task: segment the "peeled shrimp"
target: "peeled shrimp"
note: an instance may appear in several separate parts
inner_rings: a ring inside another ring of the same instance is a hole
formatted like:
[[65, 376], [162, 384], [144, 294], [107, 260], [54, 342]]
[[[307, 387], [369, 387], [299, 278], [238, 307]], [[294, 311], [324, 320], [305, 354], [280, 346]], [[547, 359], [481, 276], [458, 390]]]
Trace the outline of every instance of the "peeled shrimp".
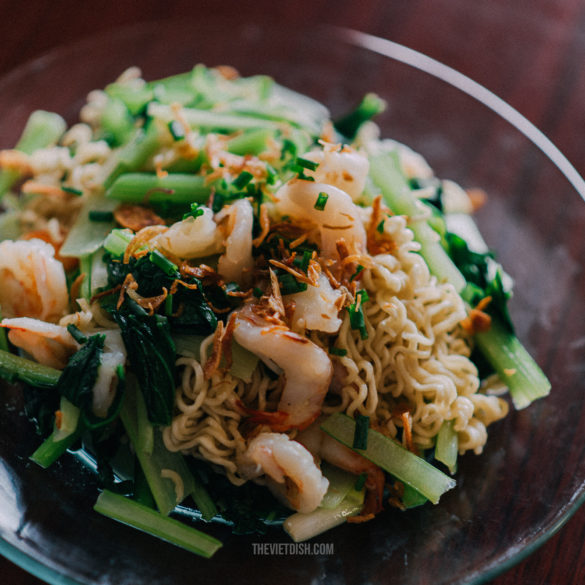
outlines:
[[329, 483], [315, 463], [312, 454], [299, 443], [280, 433], [262, 433], [250, 441], [247, 449], [240, 459], [240, 470], [243, 475], [251, 479], [265, 474], [269, 488], [280, 499], [295, 510], [304, 513], [310, 512], [318, 507], [328, 487]]
[[66, 365], [69, 358], [79, 347], [66, 328], [58, 325], [27, 317], [18, 317], [20, 318], [5, 319], [1, 322], [0, 326], [9, 329], [8, 337], [11, 343], [27, 352], [39, 363], [62, 370]]
[[358, 453], [350, 449], [332, 437], [323, 432], [319, 427], [318, 421], [298, 434], [296, 440], [307, 448], [314, 456], [324, 460], [346, 471], [356, 474], [367, 473], [366, 486], [366, 500], [360, 516], [361, 519], [366, 519], [381, 511], [385, 478], [381, 469]]
[[[277, 210], [283, 215], [287, 215], [299, 220], [306, 220], [318, 226], [320, 231], [321, 243], [321, 255], [326, 258], [334, 259], [338, 258], [336, 242], [343, 237], [351, 252], [359, 254], [364, 253], [366, 249], [366, 233], [360, 217], [360, 211], [347, 193], [336, 187], [327, 184], [297, 179], [291, 179], [277, 191]], [[314, 208], [320, 193], [324, 193], [328, 196], [325, 207], [321, 210]]]
[[328, 333], [337, 333], [343, 321], [338, 317], [339, 311], [337, 303], [343, 293], [339, 290], [332, 287], [327, 277], [321, 272], [317, 286], [309, 285], [305, 291], [292, 294], [288, 298], [296, 304], [292, 319], [292, 328], [298, 331], [303, 329], [322, 331]]
[[340, 150], [336, 145], [326, 144], [323, 150], [317, 150], [304, 154], [303, 157], [319, 164], [315, 171], [306, 171], [308, 175], [313, 177], [316, 182], [329, 184], [338, 188], [349, 194], [353, 201], [358, 200], [364, 189], [369, 170], [369, 161], [365, 155], [347, 146]]
[[282, 430], [295, 427], [303, 428], [309, 425], [321, 412], [321, 407], [329, 386], [333, 370], [330, 358], [326, 352], [308, 339], [291, 331], [285, 327], [271, 324], [254, 313], [251, 304], [236, 313], [234, 339], [241, 345], [256, 355], [272, 369], [283, 373], [286, 381], [278, 406], [278, 413], [256, 413], [257, 420], [271, 425], [273, 429]]
[[165, 250], [178, 257], [187, 259], [204, 257], [217, 253], [222, 250], [221, 241], [221, 233], [213, 219], [213, 213], [211, 209], [202, 206], [203, 214], [195, 218], [190, 217], [174, 224], [167, 230], [156, 238], [156, 244]]
[[0, 243], [0, 305], [4, 317], [22, 317], [26, 316], [44, 321], [55, 322], [66, 312], [69, 302], [65, 273], [62, 263], [54, 258], [55, 251], [51, 245], [39, 239], [18, 241], [5, 240]]
[[250, 272], [254, 264], [252, 256], [252, 232], [254, 219], [252, 206], [247, 199], [239, 199], [231, 205], [220, 211], [216, 217], [216, 221], [221, 221], [224, 217], [229, 216], [228, 229], [229, 234], [225, 242], [225, 253], [219, 258], [218, 267], [218, 273], [227, 281], [242, 282]]

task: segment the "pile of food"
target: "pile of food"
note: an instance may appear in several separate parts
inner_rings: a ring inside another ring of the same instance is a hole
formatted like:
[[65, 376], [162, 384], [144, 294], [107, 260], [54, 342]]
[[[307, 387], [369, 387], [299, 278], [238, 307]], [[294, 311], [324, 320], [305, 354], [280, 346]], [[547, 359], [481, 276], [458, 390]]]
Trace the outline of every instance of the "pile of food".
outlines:
[[14, 150], [0, 151], [0, 308], [0, 376], [23, 382], [28, 413], [45, 439], [31, 458], [46, 467], [68, 450], [81, 450], [94, 463], [102, 488], [95, 510], [209, 557], [222, 543], [169, 516], [195, 508], [203, 519], [224, 518], [239, 531], [256, 530], [264, 523], [282, 522], [294, 540], [305, 540], [345, 521], [366, 522], [388, 505], [405, 509], [437, 500], [454, 485], [458, 454], [482, 453], [488, 426], [508, 414], [507, 391], [518, 409], [549, 392], [550, 384], [515, 336], [506, 306], [512, 283], [487, 248], [469, 215], [483, 197], [435, 176], [423, 158], [402, 144], [381, 138], [372, 118], [383, 110], [384, 102], [370, 93], [352, 112], [332, 122], [326, 107], [263, 76], [241, 78], [233, 68], [197, 66], [187, 73], [148, 83], [134, 67], [103, 90], [91, 92], [76, 124], [69, 128], [57, 114], [34, 112]]

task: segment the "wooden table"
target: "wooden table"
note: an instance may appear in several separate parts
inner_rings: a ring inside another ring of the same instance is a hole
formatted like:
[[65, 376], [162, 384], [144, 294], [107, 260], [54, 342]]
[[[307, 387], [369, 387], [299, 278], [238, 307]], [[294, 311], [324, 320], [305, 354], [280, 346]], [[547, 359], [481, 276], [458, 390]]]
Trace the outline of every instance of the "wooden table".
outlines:
[[[93, 33], [129, 23], [198, 14], [203, 19], [205, 15], [242, 10], [253, 13], [261, 23], [268, 12], [300, 26], [305, 22], [326, 22], [348, 26], [394, 40], [421, 51], [463, 72], [493, 91], [516, 108], [548, 135], [583, 174], [585, 170], [585, 142], [579, 134], [585, 120], [585, 2], [578, 0], [474, 0], [403, 0], [383, 1], [320, 0], [277, 3], [269, 0], [243, 2], [192, 0], [160, 2], [153, 0], [104, 2], [105, 8], [74, 0], [28, 0], [24, 2], [0, 0], [0, 36], [2, 43], [0, 54], [0, 75], [58, 45], [76, 40]], [[492, 585], [551, 585], [555, 584], [576, 585], [585, 582], [585, 509], [581, 509], [562, 530], [532, 556], [494, 581]], [[40, 581], [0, 558], [0, 582], [10, 585], [38, 585]]]

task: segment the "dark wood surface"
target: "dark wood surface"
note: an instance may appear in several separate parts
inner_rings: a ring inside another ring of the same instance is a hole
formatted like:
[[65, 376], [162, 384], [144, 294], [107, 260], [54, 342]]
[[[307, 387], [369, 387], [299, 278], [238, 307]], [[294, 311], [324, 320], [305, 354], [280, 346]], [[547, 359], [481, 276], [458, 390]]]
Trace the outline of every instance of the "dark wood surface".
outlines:
[[[97, 4], [77, 1], [0, 0], [0, 76], [21, 64], [55, 47], [120, 25], [188, 15], [203, 18], [236, 10], [253, 13], [261, 24], [269, 15], [300, 26], [307, 22], [326, 22], [348, 26], [394, 40], [421, 51], [463, 72], [493, 91], [516, 108], [548, 135], [581, 173], [585, 173], [585, 140], [581, 137], [585, 123], [585, 2], [578, 0], [398, 0], [359, 1], [349, 0], [278, 2], [264, 0], [229, 2], [182, 1], [122, 0]], [[493, 585], [577, 585], [585, 582], [585, 509], [581, 509], [554, 537], [529, 558], [493, 581]], [[40, 581], [0, 558], [0, 583], [8, 585], [38, 585]]]

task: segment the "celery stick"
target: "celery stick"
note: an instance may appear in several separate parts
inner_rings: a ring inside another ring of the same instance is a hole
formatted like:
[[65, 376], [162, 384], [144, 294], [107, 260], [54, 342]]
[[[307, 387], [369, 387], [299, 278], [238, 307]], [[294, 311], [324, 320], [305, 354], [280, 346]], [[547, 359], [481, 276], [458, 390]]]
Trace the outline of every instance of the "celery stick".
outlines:
[[[150, 448], [145, 438], [149, 434], [142, 429], [149, 428], [146, 422], [146, 409], [139, 406], [139, 401], [144, 401], [141, 394], [129, 378], [124, 402], [120, 413], [123, 424], [133, 446], [154, 498], [158, 509], [163, 515], [168, 515], [181, 500], [192, 492], [194, 488], [194, 480], [182, 455], [177, 452], [170, 452], [165, 448], [159, 428], [153, 430], [153, 443], [151, 453]], [[171, 477], [176, 477], [176, 483]]]
[[56, 439], [56, 435], [57, 431], [54, 431], [36, 450], [30, 457], [31, 460], [43, 468], [47, 468], [51, 465], [71, 447], [79, 437], [81, 433], [78, 429], [76, 431], [68, 435], [61, 439]]
[[169, 202], [175, 204], [204, 203], [208, 200], [211, 193], [211, 188], [205, 184], [205, 177], [179, 173], [169, 174], [164, 177], [158, 177], [153, 173], [125, 173], [117, 178], [109, 187], [106, 192], [106, 197], [111, 200], [115, 200], [130, 203], [138, 203], [147, 202], [153, 204]]
[[451, 421], [444, 421], [438, 433], [435, 449], [435, 458], [439, 461], [447, 466], [451, 474], [455, 474], [457, 467], [458, 443], [458, 437], [457, 433], [454, 429], [454, 421], [450, 420]]
[[209, 558], [222, 546], [221, 542], [214, 538], [186, 525], [179, 521], [165, 516], [158, 512], [137, 502], [111, 492], [105, 489], [97, 499], [94, 510], [101, 514], [123, 523], [201, 556]]
[[59, 429], [55, 426], [51, 434], [36, 450], [29, 458], [33, 461], [45, 469], [51, 465], [72, 446], [81, 434], [80, 417], [80, 409], [75, 406], [64, 397], [61, 397], [60, 406], [61, 420]]
[[139, 503], [152, 509], [156, 509], [156, 503], [153, 496], [139, 461], [135, 458], [134, 483], [134, 489], [133, 498]]
[[113, 211], [117, 205], [115, 201], [107, 200], [100, 194], [92, 194], [87, 198], [82, 207], [77, 218], [60, 250], [61, 256], [80, 258], [94, 253], [101, 247], [106, 237], [115, 226], [115, 222], [111, 221], [102, 222], [90, 221], [89, 214], [91, 210], [106, 211]]
[[286, 519], [283, 524], [283, 528], [291, 537], [296, 542], [304, 541], [314, 537], [345, 522], [348, 517], [356, 515], [361, 511], [363, 504], [363, 495], [361, 500], [348, 496], [336, 507], [332, 509], [318, 508], [312, 512], [308, 513], [297, 513], [293, 514]]
[[416, 490], [410, 486], [404, 483], [404, 490], [402, 498], [402, 502], [406, 510], [407, 509], [411, 509], [423, 505], [428, 501], [426, 497], [421, 494]]
[[[415, 218], [421, 214], [416, 200], [400, 168], [396, 153], [384, 153], [370, 156], [370, 176], [381, 192], [386, 203], [394, 213], [404, 215]], [[465, 280], [440, 243], [437, 234], [425, 223], [415, 221], [408, 224], [421, 246], [420, 254], [424, 257], [431, 272], [442, 282], [450, 282], [459, 293], [465, 287]]]
[[209, 521], [217, 515], [218, 511], [216, 505], [203, 484], [195, 474], [193, 478], [194, 482], [194, 487], [190, 495], [193, 499], [197, 508], [201, 513], [202, 518], [207, 521]]
[[523, 409], [535, 400], [549, 394], [551, 387], [551, 383], [518, 339], [501, 325], [497, 320], [492, 318], [490, 330], [475, 335], [475, 339], [482, 353], [494, 368], [503, 382], [508, 386], [514, 406], [518, 409]]
[[329, 486], [320, 504], [320, 508], [333, 509], [338, 507], [354, 487], [358, 476], [343, 470], [333, 465], [323, 462], [321, 465], [322, 474], [329, 480]]
[[[418, 491], [433, 503], [437, 503], [441, 495], [455, 486], [455, 481], [428, 463], [423, 459], [412, 453], [393, 440], [370, 428], [368, 434], [368, 446], [366, 450], [353, 449], [386, 471]], [[346, 446], [352, 447], [356, 424], [354, 420], [345, 414], [335, 413], [321, 425], [321, 429]]]
[[10, 353], [6, 351], [0, 350], [0, 377], [12, 383], [18, 380], [19, 381], [38, 387], [50, 388], [55, 386], [61, 374], [59, 370], [49, 367]]
[[249, 130], [231, 139], [227, 143], [227, 150], [231, 153], [244, 156], [242, 155], [250, 154], [257, 155], [264, 151], [267, 147], [267, 142], [269, 138], [274, 136], [274, 131], [266, 128]]
[[[15, 147], [16, 150], [29, 154], [38, 149], [51, 146], [57, 142], [66, 128], [66, 124], [62, 117], [57, 114], [40, 110], [31, 113], [22, 134]], [[0, 199], [14, 184], [21, 176], [19, 172], [15, 170], [0, 171]]]
[[115, 180], [118, 177], [124, 173], [141, 170], [150, 157], [154, 155], [161, 145], [161, 135], [163, 131], [156, 122], [155, 120], [151, 120], [145, 128], [136, 128], [128, 142], [115, 151], [111, 159], [108, 175], [104, 182], [104, 187], [107, 189]]
[[134, 120], [127, 107], [122, 100], [114, 98], [108, 100], [102, 112], [101, 121], [101, 129], [105, 138], [110, 140], [113, 145], [116, 146], [126, 143], [130, 138], [134, 131]]
[[116, 256], [123, 255], [128, 245], [135, 235], [128, 230], [118, 229], [113, 229], [105, 238], [103, 246], [105, 250]]
[[[283, 126], [281, 122], [249, 116], [184, 107], [181, 111], [182, 115], [190, 126], [194, 128], [203, 128], [211, 130], [221, 130], [231, 132], [240, 130], [264, 128], [277, 130]], [[175, 119], [175, 115], [171, 107], [167, 105], [151, 102], [148, 106], [148, 115], [154, 118], [162, 121], [166, 124]]]

